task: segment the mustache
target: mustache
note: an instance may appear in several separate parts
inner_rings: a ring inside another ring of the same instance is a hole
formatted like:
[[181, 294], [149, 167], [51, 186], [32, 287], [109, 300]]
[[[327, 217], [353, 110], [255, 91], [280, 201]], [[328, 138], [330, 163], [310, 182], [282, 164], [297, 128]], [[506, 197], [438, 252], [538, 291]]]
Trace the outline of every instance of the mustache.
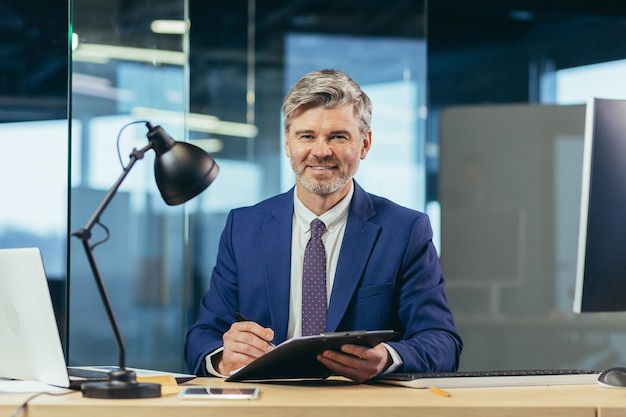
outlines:
[[321, 158], [317, 157], [308, 158], [305, 162], [306, 165], [327, 166], [334, 166], [339, 165], [339, 162], [335, 157], [331, 156]]

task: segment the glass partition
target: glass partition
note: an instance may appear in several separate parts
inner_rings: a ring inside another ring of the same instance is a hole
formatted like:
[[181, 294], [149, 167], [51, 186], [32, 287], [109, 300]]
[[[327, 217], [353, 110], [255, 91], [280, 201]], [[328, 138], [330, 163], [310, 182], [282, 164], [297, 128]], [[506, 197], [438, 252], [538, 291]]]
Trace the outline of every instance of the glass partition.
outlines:
[[499, 369], [576, 368], [600, 369], [623, 364], [626, 359], [621, 345], [625, 335], [624, 314], [572, 314], [577, 250], [585, 106], [580, 95], [619, 95], [621, 84], [611, 80], [610, 72], [586, 72], [588, 65], [623, 60], [626, 56], [624, 45], [611, 41], [626, 26], [626, 8], [616, 4], [611, 10], [590, 4], [579, 6], [548, 1], [518, 8], [504, 2], [466, 6], [456, 2], [430, 2], [429, 15], [429, 151], [429, 200], [441, 206], [441, 260], [449, 301], [465, 344], [461, 362], [462, 370]]
[[321, 68], [335, 68], [349, 73], [373, 99], [373, 147], [362, 165], [356, 179], [365, 189], [423, 211], [425, 198], [425, 178], [424, 155], [426, 106], [426, 50], [425, 1], [396, 1], [389, 7], [378, 2], [353, 0], [307, 2], [238, 0], [218, 5], [201, 0], [190, 0], [191, 29], [190, 34], [190, 113], [207, 114], [228, 122], [252, 124], [257, 130], [255, 135], [248, 136], [213, 133], [210, 137], [220, 142], [219, 158], [223, 168], [220, 177], [207, 193], [209, 208], [191, 215], [193, 250], [193, 290], [189, 305], [189, 319], [193, 321], [200, 297], [207, 289], [216, 254], [217, 241], [229, 210], [240, 205], [249, 205], [288, 189], [295, 184], [292, 170], [284, 153], [280, 110], [285, 93], [304, 73]]
[[[72, 163], [70, 197], [70, 228], [72, 232], [84, 226], [130, 161], [129, 157], [133, 149], [142, 149], [147, 143], [145, 121], [161, 126], [176, 140], [187, 141], [188, 81], [188, 27], [187, 5], [184, 0], [151, 1], [147, 4], [134, 2], [99, 2], [88, 0], [74, 0], [73, 4], [71, 72]], [[187, 245], [187, 214], [198, 206], [167, 206], [162, 200], [155, 184], [153, 170], [154, 152], [149, 151], [134, 167], [92, 231], [91, 245], [124, 340], [127, 366], [181, 370], [184, 321], [185, 256]], [[72, 236], [70, 242], [69, 363], [79, 365], [93, 364], [118, 365], [118, 350], [80, 240]]]
[[67, 273], [66, 262], [69, 152], [67, 107], [68, 75], [68, 23], [69, 9], [67, 0], [30, 3], [5, 0], [0, 6], [0, 124], [0, 198], [2, 202], [0, 212], [0, 248], [38, 247], [42, 254], [61, 336], [65, 340], [66, 286]]

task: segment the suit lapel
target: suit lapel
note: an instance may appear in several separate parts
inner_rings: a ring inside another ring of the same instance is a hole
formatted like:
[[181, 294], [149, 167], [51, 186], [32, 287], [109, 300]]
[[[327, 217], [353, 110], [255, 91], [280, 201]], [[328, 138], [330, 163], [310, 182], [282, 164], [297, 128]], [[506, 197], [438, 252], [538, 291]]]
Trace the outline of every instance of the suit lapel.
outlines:
[[336, 271], [329, 306], [327, 326], [327, 331], [336, 331], [353, 297], [357, 287], [366, 267], [370, 252], [372, 251], [380, 230], [379, 226], [368, 221], [376, 214], [370, 198], [356, 182], [354, 182], [355, 191], [351, 204]]
[[293, 210], [293, 190], [284, 194], [276, 201], [277, 203], [270, 213], [269, 219], [263, 227], [262, 243], [264, 275], [266, 282], [266, 291], [272, 324], [277, 340], [284, 340], [287, 336], [289, 316], [291, 261], [291, 242]]

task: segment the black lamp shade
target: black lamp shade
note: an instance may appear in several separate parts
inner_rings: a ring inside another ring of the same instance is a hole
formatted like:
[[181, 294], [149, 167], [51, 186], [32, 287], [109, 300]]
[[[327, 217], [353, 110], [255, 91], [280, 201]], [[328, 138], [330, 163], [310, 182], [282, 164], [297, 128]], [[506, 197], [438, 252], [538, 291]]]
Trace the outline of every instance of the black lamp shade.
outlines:
[[188, 143], [175, 141], [159, 126], [153, 128], [149, 126], [150, 131], [147, 135], [155, 150], [156, 156], [154, 165], [155, 179], [163, 200], [169, 205], [177, 205], [186, 202], [199, 194], [209, 186], [218, 175], [219, 167], [215, 161], [203, 149]]
[[155, 161], [154, 168], [156, 182], [163, 199], [169, 205], [177, 205], [186, 202], [199, 194], [207, 188], [218, 175], [219, 168], [216, 162], [202, 149], [192, 144], [177, 141], [169, 150], [161, 155], [157, 154]]

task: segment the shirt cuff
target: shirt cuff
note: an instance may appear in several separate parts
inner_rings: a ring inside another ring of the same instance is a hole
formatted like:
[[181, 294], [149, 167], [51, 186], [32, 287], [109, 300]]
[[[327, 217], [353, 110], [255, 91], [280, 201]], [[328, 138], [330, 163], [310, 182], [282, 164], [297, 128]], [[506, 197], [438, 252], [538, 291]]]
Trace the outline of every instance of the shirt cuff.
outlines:
[[208, 373], [214, 376], [220, 377], [223, 378], [227, 378], [227, 376], [221, 374], [215, 369], [213, 365], [212, 360], [216, 355], [221, 354], [224, 349], [223, 347], [220, 347], [207, 355], [205, 359], [205, 366]]
[[385, 343], [382, 343], [389, 353], [392, 359], [392, 364], [384, 371], [380, 374], [383, 375], [388, 374], [393, 372], [403, 365], [403, 360], [395, 349], [389, 345]]

